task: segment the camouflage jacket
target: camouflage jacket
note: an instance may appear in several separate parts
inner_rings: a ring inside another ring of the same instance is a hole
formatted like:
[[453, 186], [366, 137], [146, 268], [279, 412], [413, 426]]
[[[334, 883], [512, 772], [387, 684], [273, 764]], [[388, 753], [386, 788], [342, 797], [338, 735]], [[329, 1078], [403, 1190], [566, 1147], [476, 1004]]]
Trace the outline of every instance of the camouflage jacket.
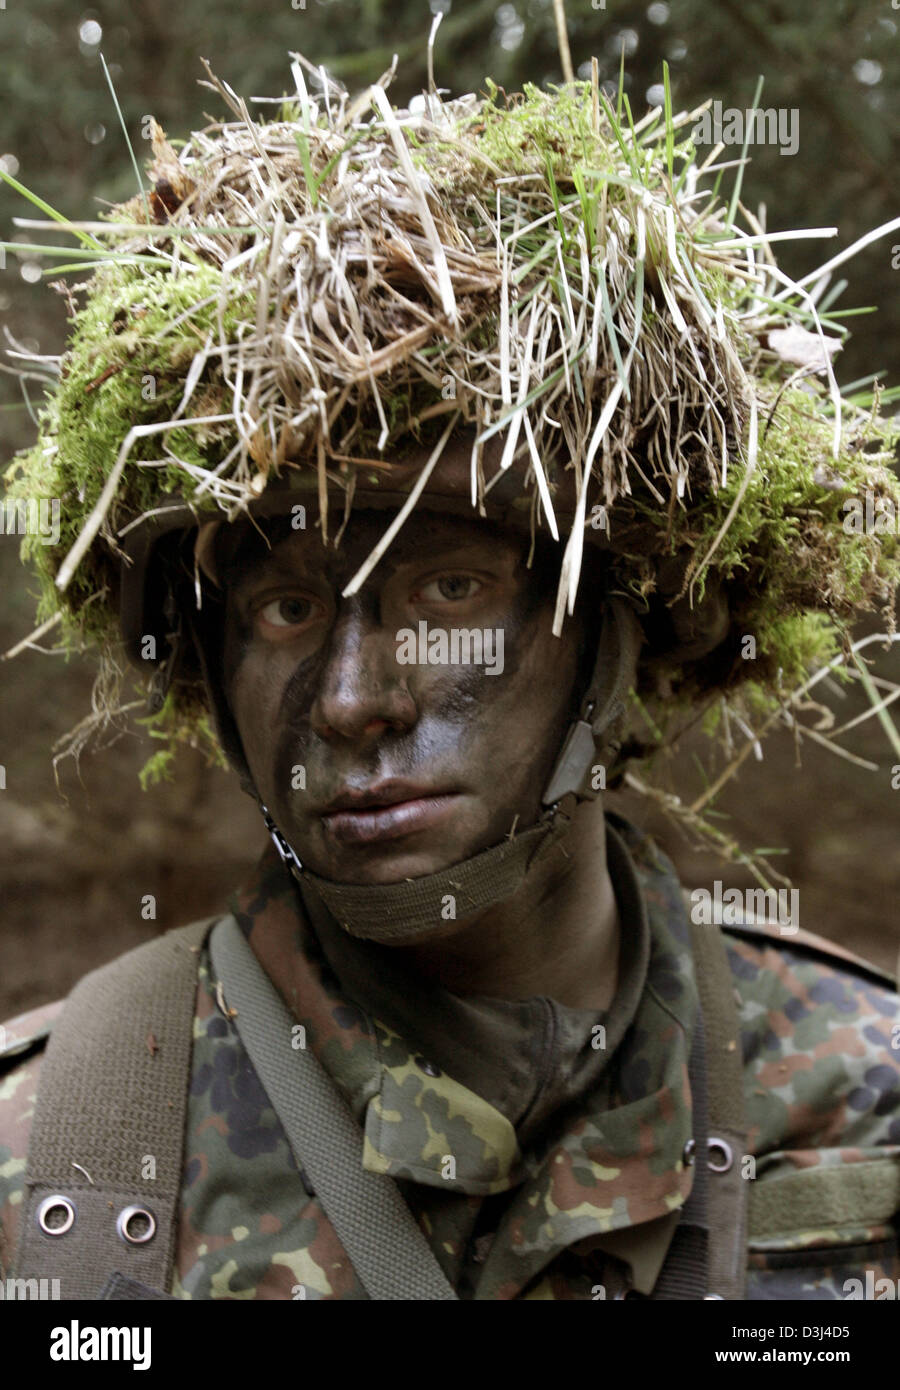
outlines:
[[[648, 837], [608, 812], [607, 855], [623, 930], [617, 995], [608, 1011], [568, 1008], [545, 996], [520, 1001], [456, 995], [407, 973], [389, 949], [349, 937], [310, 896], [303, 897], [270, 849], [232, 908], [262, 966], [277, 980], [306, 1041], [351, 1106], [364, 1132], [363, 1168], [393, 1175], [450, 1282], [464, 1299], [641, 1297], [652, 1292], [693, 1178], [683, 1156], [692, 1128], [687, 1064], [698, 1006], [685, 903], [673, 867]], [[896, 1203], [872, 1195], [865, 1182], [873, 1160], [900, 1162], [900, 1001], [883, 980], [817, 938], [782, 938], [735, 929], [726, 938], [741, 1022], [748, 1135], [747, 1154], [734, 1156], [751, 1186], [747, 1299], [845, 1298], [845, 1282], [900, 1278]], [[284, 1133], [230, 1020], [218, 1004], [207, 950], [200, 956], [184, 1166], [172, 1293], [184, 1299], [360, 1298], [366, 1296], [305, 1172], [299, 1172]], [[11, 1268], [17, 1244], [29, 1132], [41, 1070], [41, 1047], [0, 1064], [0, 1278]], [[804, 1173], [838, 1167], [849, 1179], [826, 1210], [803, 1199]], [[7, 1024], [9, 1041], [34, 1036], [63, 1006], [56, 1002]], [[777, 1221], [754, 1218], [754, 1201], [763, 1185], [781, 1183]]]

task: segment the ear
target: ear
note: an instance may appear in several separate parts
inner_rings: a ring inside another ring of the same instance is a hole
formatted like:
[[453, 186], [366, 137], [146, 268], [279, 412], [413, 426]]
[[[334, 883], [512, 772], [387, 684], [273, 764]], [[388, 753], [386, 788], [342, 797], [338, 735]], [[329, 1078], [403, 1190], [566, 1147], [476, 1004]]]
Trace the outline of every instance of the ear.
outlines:
[[709, 654], [727, 637], [730, 625], [729, 607], [720, 583], [708, 575], [703, 599], [692, 606], [688, 592], [681, 594], [688, 563], [694, 557], [691, 550], [660, 562], [657, 568], [657, 593], [665, 600], [677, 657], [683, 661], [697, 660]]

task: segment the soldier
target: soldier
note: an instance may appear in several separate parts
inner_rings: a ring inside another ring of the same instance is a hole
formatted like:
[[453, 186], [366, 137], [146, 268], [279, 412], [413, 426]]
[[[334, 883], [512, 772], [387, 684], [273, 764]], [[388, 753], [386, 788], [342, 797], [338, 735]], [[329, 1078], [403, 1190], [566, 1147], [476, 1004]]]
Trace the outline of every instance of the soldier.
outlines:
[[743, 633], [756, 633], [758, 692], [823, 664], [822, 628], [893, 592], [898, 567], [879, 538], [844, 532], [838, 504], [860, 487], [890, 496], [888, 425], [844, 407], [842, 450], [828, 454], [836, 423], [820, 393], [797, 389], [724, 250], [720, 209], [697, 213], [696, 180], [668, 181], [665, 131], [653, 148], [620, 128], [589, 84], [511, 102], [427, 99], [425, 113], [394, 113], [379, 87], [352, 106], [337, 88], [313, 104], [296, 65], [299, 108], [262, 127], [225, 91], [238, 120], [174, 153], [157, 133], [154, 204], [121, 213], [127, 258], [94, 279], [39, 446], [20, 465], [29, 486], [48, 465], [78, 524], [46, 562], [62, 612], [153, 670], [151, 701], [176, 738], [211, 714], [220, 745], [263, 815], [273, 843], [228, 913], [169, 934], [85, 978], [67, 1001], [8, 1023], [0, 1091], [0, 1265], [5, 1276], [59, 1278], [65, 1297], [838, 1299], [900, 1279], [900, 1008], [888, 976], [788, 921], [693, 922], [670, 861], [600, 798], [641, 748], [627, 735], [630, 691], [674, 709], [740, 693]]

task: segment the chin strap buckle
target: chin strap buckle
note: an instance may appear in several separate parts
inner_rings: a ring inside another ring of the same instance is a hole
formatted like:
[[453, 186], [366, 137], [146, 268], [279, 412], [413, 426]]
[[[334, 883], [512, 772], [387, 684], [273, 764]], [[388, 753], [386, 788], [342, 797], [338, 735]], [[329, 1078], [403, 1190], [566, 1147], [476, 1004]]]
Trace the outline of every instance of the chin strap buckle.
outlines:
[[277, 826], [265, 805], [259, 800], [259, 804], [267, 830], [282, 861], [298, 882], [305, 868], [293, 849]]
[[[564, 796], [573, 795], [579, 800], [593, 800], [605, 786], [606, 767], [597, 764], [607, 729], [625, 712], [627, 695], [642, 637], [640, 626], [633, 607], [618, 596], [611, 596], [606, 602], [595, 664], [579, 717], [570, 724], [564, 743], [542, 797], [542, 803], [554, 809]], [[606, 753], [616, 759], [622, 740], [609, 738], [606, 743]], [[601, 784], [595, 787], [595, 767]]]

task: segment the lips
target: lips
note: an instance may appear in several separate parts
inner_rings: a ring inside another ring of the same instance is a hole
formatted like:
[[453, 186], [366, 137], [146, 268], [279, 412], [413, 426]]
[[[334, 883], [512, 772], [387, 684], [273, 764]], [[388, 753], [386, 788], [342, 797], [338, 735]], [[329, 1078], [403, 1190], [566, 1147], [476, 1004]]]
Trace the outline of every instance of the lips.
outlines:
[[348, 789], [333, 800], [321, 814], [326, 831], [338, 842], [344, 844], [367, 844], [398, 838], [431, 828], [446, 816], [457, 799], [457, 793], [440, 792], [400, 782], [387, 782], [362, 790]]

